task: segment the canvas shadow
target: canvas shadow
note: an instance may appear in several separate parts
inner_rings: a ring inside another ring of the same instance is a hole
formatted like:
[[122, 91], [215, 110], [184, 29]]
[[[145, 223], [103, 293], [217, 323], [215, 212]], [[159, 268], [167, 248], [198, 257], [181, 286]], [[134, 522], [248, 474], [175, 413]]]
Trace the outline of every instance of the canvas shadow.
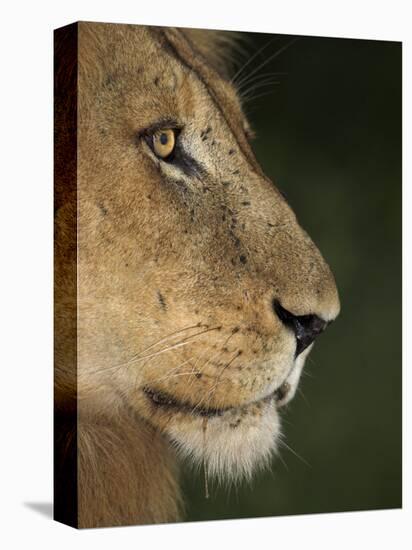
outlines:
[[53, 503], [51, 502], [23, 502], [24, 506], [36, 512], [49, 519], [53, 519]]

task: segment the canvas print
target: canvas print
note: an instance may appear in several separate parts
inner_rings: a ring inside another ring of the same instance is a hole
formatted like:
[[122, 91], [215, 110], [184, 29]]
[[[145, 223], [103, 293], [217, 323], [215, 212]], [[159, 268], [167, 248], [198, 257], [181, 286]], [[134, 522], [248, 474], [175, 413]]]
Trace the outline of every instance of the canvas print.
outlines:
[[83, 528], [401, 507], [401, 43], [82, 22], [55, 30], [55, 309], [54, 514], [57, 521]]

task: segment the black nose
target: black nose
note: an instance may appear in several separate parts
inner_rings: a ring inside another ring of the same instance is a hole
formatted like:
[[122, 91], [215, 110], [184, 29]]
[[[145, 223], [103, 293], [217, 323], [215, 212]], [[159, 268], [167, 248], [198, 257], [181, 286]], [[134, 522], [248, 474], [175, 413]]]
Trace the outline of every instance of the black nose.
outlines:
[[282, 307], [278, 301], [274, 299], [273, 304], [273, 308], [280, 320], [294, 331], [297, 343], [295, 355], [297, 356], [312, 343], [317, 336], [325, 329], [328, 323], [316, 315], [312, 314], [297, 316]]

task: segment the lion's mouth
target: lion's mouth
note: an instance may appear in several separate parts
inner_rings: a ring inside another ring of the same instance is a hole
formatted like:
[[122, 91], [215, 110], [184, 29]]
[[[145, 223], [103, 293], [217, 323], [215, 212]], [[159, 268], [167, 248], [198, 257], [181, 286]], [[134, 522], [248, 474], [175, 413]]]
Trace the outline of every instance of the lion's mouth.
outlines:
[[[182, 401], [178, 400], [173, 396], [163, 391], [155, 390], [146, 386], [143, 391], [152, 404], [156, 407], [172, 411], [189, 414], [193, 416], [205, 417], [209, 418], [221, 416], [226, 412], [240, 410], [250, 405], [252, 403], [248, 403], [244, 405], [223, 407], [219, 408], [215, 407], [210, 407], [202, 405], [195, 405]], [[271, 401], [280, 402], [284, 397], [286, 389], [284, 386], [288, 383], [283, 383], [278, 389], [266, 396], [256, 401], [262, 403]]]

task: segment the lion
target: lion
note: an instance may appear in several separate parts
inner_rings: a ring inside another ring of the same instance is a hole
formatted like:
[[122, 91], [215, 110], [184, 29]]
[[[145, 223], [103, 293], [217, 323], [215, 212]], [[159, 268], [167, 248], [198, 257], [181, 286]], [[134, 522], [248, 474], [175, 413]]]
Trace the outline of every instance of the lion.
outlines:
[[316, 337], [338, 316], [340, 305], [334, 277], [317, 247], [299, 224], [289, 204], [257, 162], [251, 146], [252, 132], [235, 85], [230, 78], [230, 35], [223, 32], [82, 22], [56, 32], [55, 295], [55, 518], [77, 527], [90, 527], [173, 522], [185, 516], [179, 481], [180, 456], [204, 470], [206, 477], [232, 481], [247, 479], [269, 463], [276, 450], [281, 428], [279, 409], [293, 398], [306, 359]]

